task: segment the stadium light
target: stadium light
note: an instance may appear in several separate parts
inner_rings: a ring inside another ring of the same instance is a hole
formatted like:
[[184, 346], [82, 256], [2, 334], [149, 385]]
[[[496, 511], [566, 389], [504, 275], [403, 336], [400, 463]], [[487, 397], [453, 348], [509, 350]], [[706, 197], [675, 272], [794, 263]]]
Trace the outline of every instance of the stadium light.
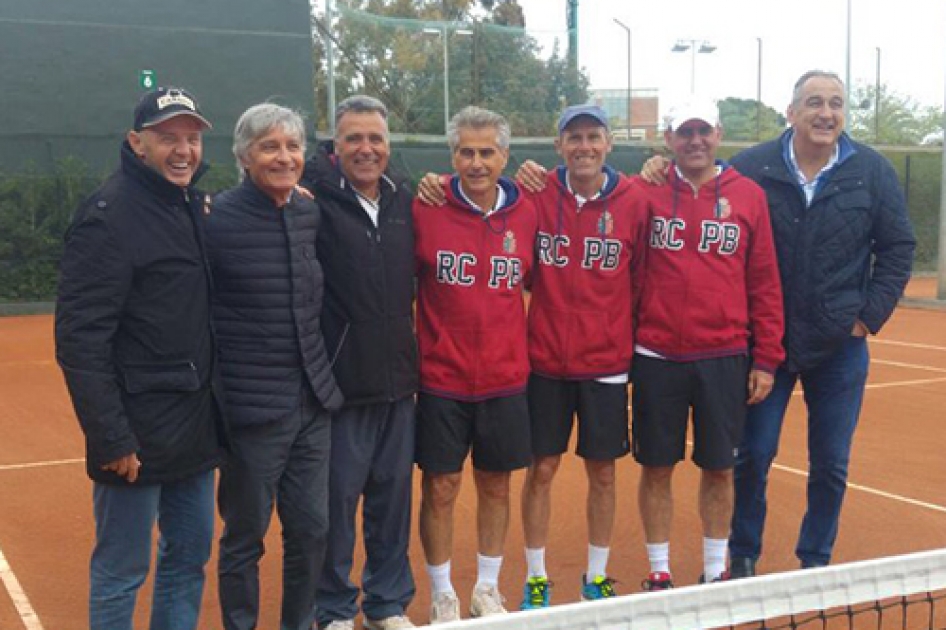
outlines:
[[692, 54], [691, 61], [691, 94], [695, 93], [695, 61], [697, 53], [708, 54], [715, 51], [717, 47], [706, 40], [686, 39], [678, 39], [671, 49], [672, 52], [683, 52], [690, 50]]

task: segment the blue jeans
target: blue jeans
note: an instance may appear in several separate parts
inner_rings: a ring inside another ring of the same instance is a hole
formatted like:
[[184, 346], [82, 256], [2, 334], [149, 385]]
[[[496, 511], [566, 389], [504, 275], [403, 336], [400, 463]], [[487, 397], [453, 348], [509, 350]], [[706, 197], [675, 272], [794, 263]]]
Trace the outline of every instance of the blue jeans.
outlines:
[[776, 455], [784, 415], [797, 380], [801, 380], [808, 413], [809, 476], [807, 490], [807, 510], [803, 519], [795, 553], [804, 567], [828, 565], [837, 535], [841, 508], [846, 486], [851, 445], [862, 403], [869, 362], [866, 339], [852, 336], [828, 359], [816, 367], [799, 373], [778, 370], [772, 392], [765, 401], [750, 408], [742, 444], [738, 450], [735, 469], [735, 505], [730, 542], [731, 557], [758, 559], [762, 550], [762, 538], [766, 512], [766, 488], [769, 470]]
[[152, 549], [152, 532], [156, 521], [160, 532], [150, 626], [150, 630], [193, 630], [197, 625], [205, 578], [204, 567], [211, 554], [214, 526], [214, 470], [178, 482], [150, 485], [111, 485], [95, 483], [93, 492], [96, 539], [91, 561], [90, 630], [132, 630], [132, 620], [138, 591], [148, 575]]

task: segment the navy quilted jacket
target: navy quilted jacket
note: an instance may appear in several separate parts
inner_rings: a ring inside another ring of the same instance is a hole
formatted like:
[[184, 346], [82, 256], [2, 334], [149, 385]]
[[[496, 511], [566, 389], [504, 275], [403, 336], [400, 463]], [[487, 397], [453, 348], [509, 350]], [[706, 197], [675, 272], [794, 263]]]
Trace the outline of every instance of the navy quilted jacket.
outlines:
[[910, 276], [916, 241], [895, 171], [887, 160], [877, 152], [842, 135], [840, 160], [822, 181], [808, 209], [803, 192], [787, 162], [785, 150], [793, 132], [789, 130], [777, 139], [743, 151], [732, 160], [733, 167], [759, 184], [767, 194], [784, 294], [786, 366], [791, 372], [813, 368], [834, 353], [851, 332], [856, 321], [861, 320], [873, 334], [878, 332], [892, 313]]
[[247, 178], [242, 184], [215, 197], [207, 222], [207, 241], [214, 282], [213, 317], [218, 337], [219, 360], [225, 391], [227, 420], [234, 426], [280, 421], [297, 408], [303, 384], [307, 380], [321, 405], [330, 412], [341, 406], [342, 397], [331, 371], [320, 327], [323, 286], [322, 270], [316, 257], [316, 237], [320, 212], [314, 203], [296, 195], [280, 209]]

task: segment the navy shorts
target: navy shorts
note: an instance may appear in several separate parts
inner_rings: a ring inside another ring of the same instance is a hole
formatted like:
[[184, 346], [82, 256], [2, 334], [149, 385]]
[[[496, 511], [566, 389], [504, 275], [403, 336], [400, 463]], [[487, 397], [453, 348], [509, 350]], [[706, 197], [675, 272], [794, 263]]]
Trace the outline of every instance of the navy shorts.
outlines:
[[494, 398], [476, 402], [455, 401], [422, 392], [418, 394], [415, 460], [421, 469], [427, 472], [443, 474], [461, 472], [467, 456], [472, 450], [472, 461], [475, 469], [487, 472], [507, 472], [528, 467], [532, 461], [528, 407], [525, 394]]
[[536, 457], [559, 455], [567, 451], [576, 414], [578, 426], [578, 439], [576, 453], [582, 458], [592, 460], [613, 460], [625, 455], [630, 451], [628, 420], [628, 390], [626, 384], [612, 384], [591, 380], [574, 381], [548, 378], [532, 374], [528, 386], [529, 412], [532, 424], [532, 450]]
[[644, 466], [669, 467], [685, 458], [687, 428], [692, 409], [693, 427], [693, 461], [701, 468], [709, 470], [724, 470], [734, 468], [734, 451], [741, 441], [747, 412], [748, 359], [744, 356], [734, 356], [687, 362], [676, 362], [635, 354], [633, 366], [633, 451], [635, 459]]

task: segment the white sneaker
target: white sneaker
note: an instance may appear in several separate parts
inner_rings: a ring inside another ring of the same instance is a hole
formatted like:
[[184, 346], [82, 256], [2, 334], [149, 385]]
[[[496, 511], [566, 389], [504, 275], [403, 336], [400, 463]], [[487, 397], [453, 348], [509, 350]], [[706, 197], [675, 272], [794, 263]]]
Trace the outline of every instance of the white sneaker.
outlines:
[[[354, 630], [354, 622], [353, 618], [348, 620], [335, 620], [325, 626], [324, 630]], [[318, 628], [317, 624], [314, 628]]]
[[416, 627], [406, 615], [394, 615], [381, 619], [374, 620], [366, 617], [363, 623], [365, 630], [398, 630]]
[[460, 620], [459, 603], [458, 599], [455, 593], [439, 593], [433, 597], [431, 606], [430, 625]]
[[474, 589], [471, 599], [471, 606], [470, 611], [471, 617], [481, 617], [507, 613], [507, 610], [503, 607], [504, 598], [499, 592], [496, 586], [481, 586]]

